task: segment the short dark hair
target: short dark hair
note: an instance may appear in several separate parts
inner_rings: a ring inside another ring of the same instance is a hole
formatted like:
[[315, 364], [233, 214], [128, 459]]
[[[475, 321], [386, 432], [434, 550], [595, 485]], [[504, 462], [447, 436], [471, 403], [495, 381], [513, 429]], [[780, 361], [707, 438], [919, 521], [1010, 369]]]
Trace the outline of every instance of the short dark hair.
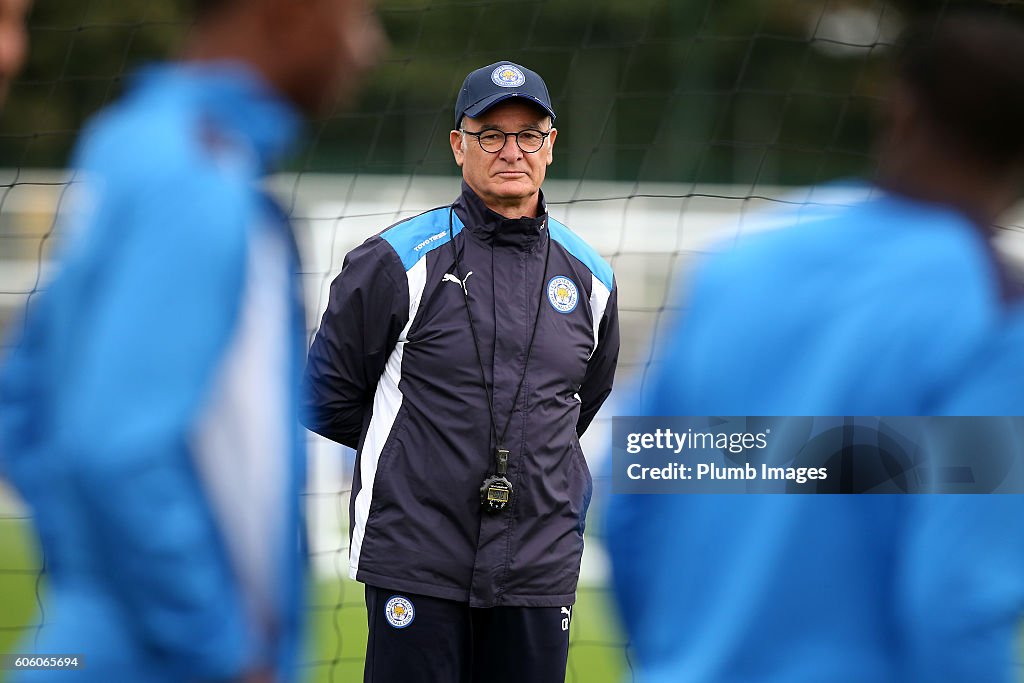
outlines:
[[941, 132], [970, 154], [1000, 167], [1005, 167], [1024, 161], [1024, 23], [1019, 12], [1007, 6], [977, 3], [949, 6], [944, 11], [919, 19], [904, 32], [898, 46], [898, 68], [900, 77]]

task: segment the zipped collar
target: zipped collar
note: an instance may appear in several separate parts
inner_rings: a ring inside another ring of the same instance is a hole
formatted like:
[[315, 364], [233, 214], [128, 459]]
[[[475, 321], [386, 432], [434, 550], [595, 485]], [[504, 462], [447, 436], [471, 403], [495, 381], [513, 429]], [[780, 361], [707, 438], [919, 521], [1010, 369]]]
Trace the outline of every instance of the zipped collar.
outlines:
[[523, 217], [516, 219], [507, 218], [488, 208], [470, 187], [463, 180], [461, 196], [452, 205], [468, 231], [481, 241], [498, 246], [510, 246], [530, 250], [542, 242], [547, 233], [547, 208], [542, 191], [539, 197], [539, 205], [540, 211], [537, 217]]

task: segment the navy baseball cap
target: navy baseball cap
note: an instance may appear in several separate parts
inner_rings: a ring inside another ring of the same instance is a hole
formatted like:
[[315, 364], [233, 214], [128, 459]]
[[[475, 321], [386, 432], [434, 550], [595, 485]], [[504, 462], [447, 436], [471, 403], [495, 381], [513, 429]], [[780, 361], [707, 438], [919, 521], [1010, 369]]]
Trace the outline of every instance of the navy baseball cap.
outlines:
[[486, 66], [471, 72], [465, 79], [457, 99], [455, 110], [455, 129], [459, 128], [463, 116], [475, 117], [483, 113], [499, 102], [512, 98], [522, 98], [535, 104], [542, 109], [554, 120], [555, 116], [546, 84], [536, 72], [511, 62], [503, 61]]

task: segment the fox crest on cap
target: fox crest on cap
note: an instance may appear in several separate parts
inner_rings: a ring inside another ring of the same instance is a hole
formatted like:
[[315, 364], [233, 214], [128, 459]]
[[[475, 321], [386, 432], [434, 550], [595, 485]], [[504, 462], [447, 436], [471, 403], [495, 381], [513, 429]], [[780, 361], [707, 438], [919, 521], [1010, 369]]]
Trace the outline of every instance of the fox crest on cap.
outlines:
[[480, 68], [467, 75], [458, 96], [455, 109], [455, 128], [458, 129], [464, 116], [474, 117], [478, 116], [500, 102], [512, 98], [525, 99], [538, 107], [554, 120], [555, 116], [546, 84], [539, 74], [527, 68], [509, 61], [502, 61]]
[[525, 82], [525, 76], [519, 68], [511, 64], [503, 64], [494, 69], [491, 75], [491, 79], [496, 85], [507, 88], [522, 86]]

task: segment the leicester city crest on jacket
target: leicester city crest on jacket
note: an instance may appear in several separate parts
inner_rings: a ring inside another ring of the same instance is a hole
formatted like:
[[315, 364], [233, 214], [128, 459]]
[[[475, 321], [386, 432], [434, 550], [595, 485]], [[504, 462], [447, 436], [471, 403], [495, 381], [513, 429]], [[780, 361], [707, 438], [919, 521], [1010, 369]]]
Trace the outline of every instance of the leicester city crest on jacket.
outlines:
[[413, 621], [415, 617], [415, 609], [412, 602], [408, 599], [402, 596], [393, 596], [387, 602], [385, 606], [385, 617], [389, 624], [395, 628], [404, 628], [410, 625]]
[[572, 280], [565, 276], [556, 276], [549, 281], [547, 288], [547, 294], [550, 303], [555, 310], [561, 313], [570, 313], [575, 309], [579, 298], [578, 289]]

